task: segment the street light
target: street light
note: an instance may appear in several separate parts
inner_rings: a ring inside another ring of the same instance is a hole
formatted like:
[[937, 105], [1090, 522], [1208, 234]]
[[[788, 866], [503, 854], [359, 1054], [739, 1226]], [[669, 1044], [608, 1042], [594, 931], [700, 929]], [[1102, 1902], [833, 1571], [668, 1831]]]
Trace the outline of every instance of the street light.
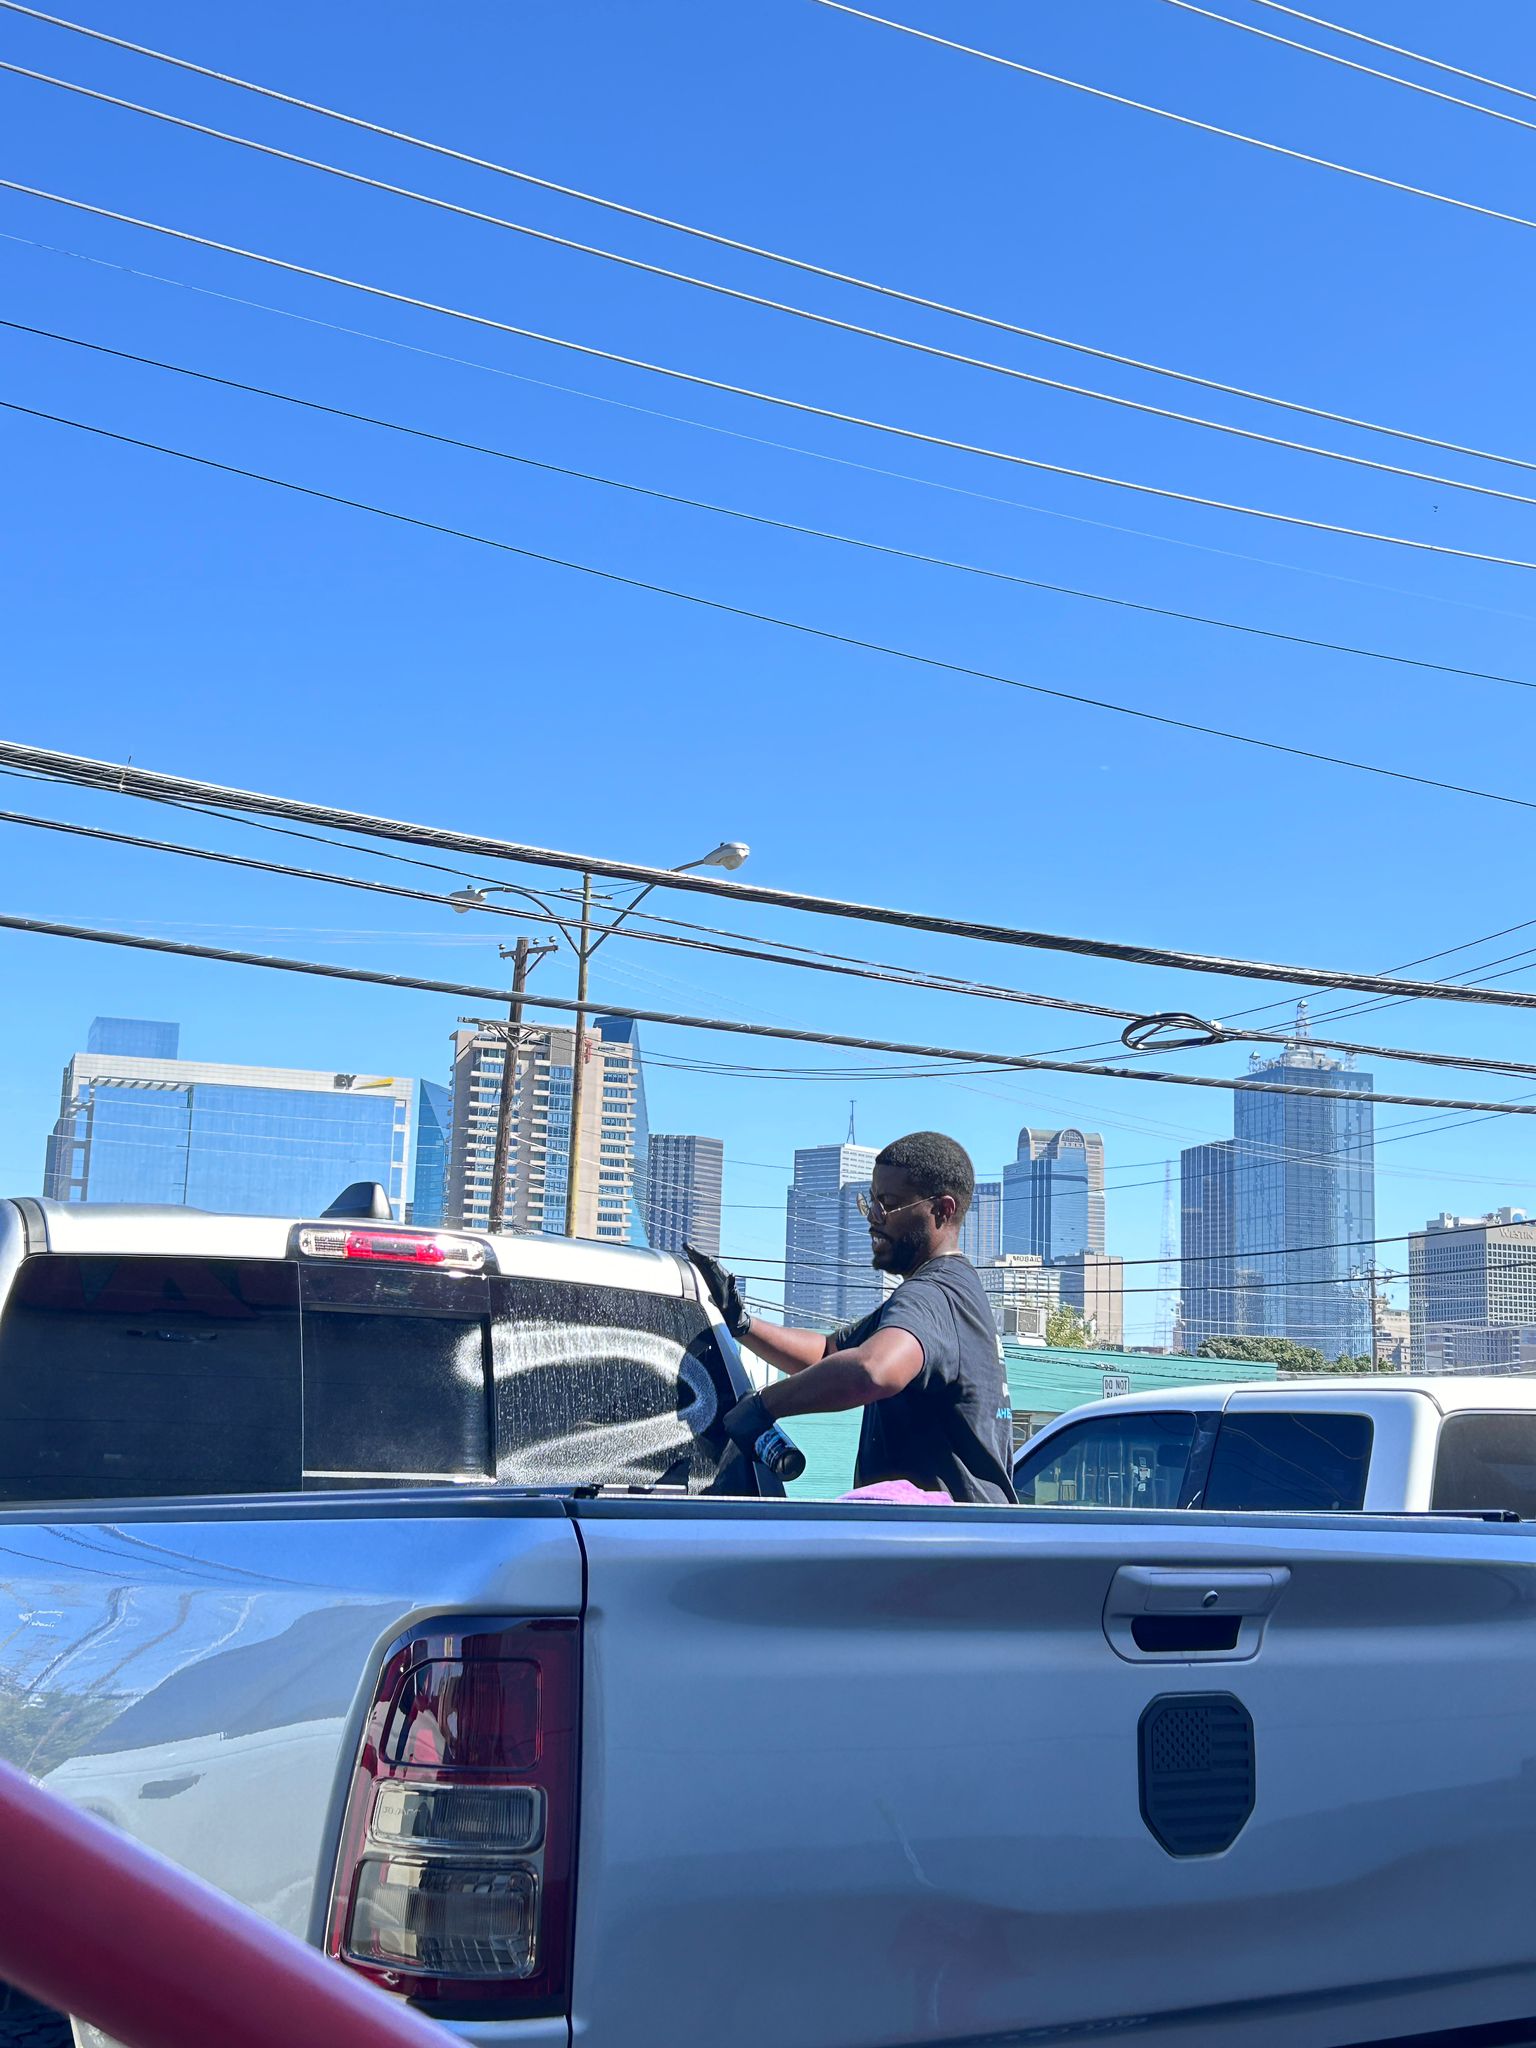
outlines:
[[[591, 920], [592, 880], [590, 872], [583, 872], [579, 939], [572, 940], [569, 920], [562, 919], [539, 894], [519, 884], [466, 883], [447, 898], [456, 914], [486, 907], [491, 894], [509, 893], [527, 898], [549, 917], [576, 953], [578, 970], [574, 1024], [571, 1114], [568, 1146], [565, 1235], [576, 1236], [581, 1118], [584, 1093], [584, 1048], [589, 964], [593, 954], [661, 883], [648, 883], [594, 936]], [[712, 865], [734, 873], [750, 857], [750, 848], [745, 841], [722, 841], [707, 854], [672, 867], [668, 872], [681, 873]], [[495, 1171], [505, 1175], [506, 1131], [516, 1039], [509, 1045], [503, 1068], [501, 1106], [498, 1121], [498, 1167]], [[493, 1219], [503, 1196], [493, 1177]], [[521, 1016], [521, 1003], [516, 1004], [515, 1015]]]

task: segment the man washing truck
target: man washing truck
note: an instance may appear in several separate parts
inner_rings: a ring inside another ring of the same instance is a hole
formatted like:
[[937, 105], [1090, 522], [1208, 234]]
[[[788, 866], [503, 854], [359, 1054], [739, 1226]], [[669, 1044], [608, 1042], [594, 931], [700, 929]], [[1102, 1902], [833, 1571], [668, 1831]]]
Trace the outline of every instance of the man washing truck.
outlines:
[[973, 1267], [958, 1248], [959, 1231], [974, 1194], [973, 1165], [960, 1144], [937, 1132], [919, 1132], [894, 1141], [878, 1154], [868, 1195], [859, 1199], [870, 1230], [872, 1266], [901, 1276], [902, 1284], [869, 1315], [828, 1335], [765, 1323], [747, 1312], [737, 1280], [712, 1257], [688, 1248], [729, 1330], [738, 1341], [787, 1377], [738, 1403], [725, 1418], [725, 1430], [750, 1459], [763, 1434], [794, 1415], [864, 1410], [854, 1480], [858, 1487], [899, 1480], [972, 1503], [1011, 1503], [1011, 1410], [1001, 1351], [988, 1301]]

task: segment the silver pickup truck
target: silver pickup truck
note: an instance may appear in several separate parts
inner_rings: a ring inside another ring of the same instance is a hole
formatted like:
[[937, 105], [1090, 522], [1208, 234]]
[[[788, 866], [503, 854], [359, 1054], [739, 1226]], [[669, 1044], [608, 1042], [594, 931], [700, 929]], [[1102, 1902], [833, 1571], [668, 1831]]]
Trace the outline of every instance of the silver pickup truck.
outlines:
[[1535, 2030], [1536, 1552], [1530, 1527], [1488, 1519], [791, 1503], [724, 1463], [710, 1429], [740, 1370], [682, 1266], [651, 1253], [349, 1225], [0, 1206], [1, 1754], [481, 2046], [877, 2048], [877, 2044], [1075, 2044], [1128, 2035], [1149, 2048], [1352, 2048], [1507, 2022]]

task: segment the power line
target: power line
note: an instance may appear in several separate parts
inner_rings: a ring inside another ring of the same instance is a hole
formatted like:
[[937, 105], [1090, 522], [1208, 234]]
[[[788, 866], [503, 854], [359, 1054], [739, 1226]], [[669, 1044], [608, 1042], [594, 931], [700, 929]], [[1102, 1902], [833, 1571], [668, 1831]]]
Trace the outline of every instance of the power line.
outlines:
[[1197, 953], [1185, 950], [1042, 932], [793, 891], [583, 853], [572, 853], [441, 827], [425, 826], [303, 800], [257, 792], [0, 739], [0, 769], [29, 771], [44, 779], [185, 807], [217, 805], [470, 856], [472, 865], [494, 860], [552, 868], [769, 907], [889, 925], [930, 934], [1251, 979], [1518, 1008], [1536, 1008], [1536, 991], [1494, 989]]
[[[789, 453], [821, 464], [1062, 522], [1152, 541], [1156, 544], [1399, 597], [1530, 622], [1530, 615], [1421, 588], [1411, 591], [1340, 571], [1276, 558], [1065, 510], [788, 441], [553, 380], [298, 310], [2, 229], [0, 240], [247, 310], [253, 310], [341, 337], [363, 340], [407, 354], [548, 391], [758, 447]], [[1190, 613], [1192, 623], [1218, 623]], [[1516, 680], [1493, 675], [1481, 679]]]
[[1235, 141], [1281, 157], [1333, 171], [1360, 181], [1433, 201], [1464, 212], [1528, 228], [1536, 228], [1536, 219], [1436, 191], [1211, 123], [1076, 80], [855, 7], [846, 0], [815, 0], [815, 4], [916, 38], [1048, 82], [1062, 85], [1100, 100], [1154, 115], [1183, 127]]
[[1522, 809], [1536, 810], [1536, 800], [1461, 784], [1225, 729], [1038, 683], [770, 613], [515, 544], [486, 535], [216, 459], [9, 400], [0, 400], [0, 409], [127, 446], [167, 456], [203, 468], [373, 516], [625, 588], [662, 596], [722, 615], [745, 619], [827, 643], [1033, 694], [1262, 750]]
[[25, 66], [0, 60], [0, 70], [284, 162], [545, 243], [747, 304], [972, 369], [1261, 444], [1519, 504], [1536, 505], [1536, 497], [1290, 438], [1074, 383], [828, 314], [625, 254], [284, 149]]
[[685, 370], [360, 281], [2, 177], [0, 188], [315, 280], [654, 375], [905, 440], [1134, 493], [1307, 530], [1367, 540], [1420, 553], [1526, 570], [1536, 569], [1534, 561], [1365, 529], [1115, 476], [908, 427]]
[[[1298, 1083], [1278, 1083], [1120, 1067], [813, 1031], [780, 1023], [765, 1024], [631, 1008], [608, 1003], [602, 1014], [636, 1022], [1006, 1069], [1054, 1072], [1246, 1093], [1338, 1099], [1337, 1089]], [[152, 936], [0, 913], [0, 928], [68, 939], [348, 981], [413, 992], [438, 993], [498, 1005], [506, 1001], [506, 990], [204, 946]], [[1497, 1114], [1536, 1115], [1536, 1105], [1409, 1096], [1372, 1091], [1351, 1091], [1350, 1101]], [[565, 1013], [590, 1012], [592, 1005], [538, 994], [525, 997], [526, 1006]]]
[[[1368, 1276], [1364, 1273], [1333, 1274], [1309, 1278], [1279, 1278], [1250, 1284], [1217, 1282], [1210, 1291], [1256, 1298], [1263, 1293], [1303, 1292], [1330, 1286], [1363, 1287], [1369, 1282], [1394, 1283], [1411, 1277], [1407, 1272], [1377, 1271]], [[872, 1269], [868, 1261], [819, 1259], [800, 1255], [795, 1258], [777, 1259], [767, 1255], [745, 1253], [730, 1255], [732, 1265], [755, 1266], [769, 1269], [774, 1275], [800, 1268], [813, 1275], [828, 1274], [868, 1276]], [[1179, 1293], [1177, 1282], [1164, 1286], [1115, 1288], [1114, 1295], [1131, 1297]], [[1036, 1269], [1024, 1269], [1047, 1274], [1060, 1270], [1049, 1265]], [[1258, 1254], [1254, 1257], [1282, 1257], [1282, 1249]], [[1161, 1260], [1134, 1262], [1160, 1264]], [[1362, 1241], [1363, 1249], [1372, 1241]]]
[[1443, 72], [1508, 93], [1528, 101], [1536, 102], [1536, 93], [1371, 36], [1363, 32], [1307, 13], [1276, 0], [1253, 0], [1253, 4], [1266, 7], [1334, 33], [1412, 60]]
[[1147, 361], [1124, 353], [1076, 341], [845, 272], [565, 184], [311, 101], [11, 0], [0, 0], [7, 10], [172, 67], [409, 147], [635, 220], [917, 308], [946, 315], [1085, 356], [1308, 417], [1524, 469], [1536, 469], [1536, 462], [1386, 425]]
[[1222, 619], [1059, 584], [980, 564], [908, 549], [652, 487], [377, 416], [23, 322], [0, 318], [1, 328], [311, 411], [325, 416], [380, 429], [450, 449], [485, 456], [549, 474], [786, 533], [831, 542], [870, 553], [1150, 615], [1229, 630], [1299, 646], [1526, 689], [1536, 689], [1533, 681]]
[[1195, 0], [1164, 0], [1166, 4], [1263, 39], [1398, 86], [1536, 133], [1536, 122], [1364, 63], [1195, 4]]

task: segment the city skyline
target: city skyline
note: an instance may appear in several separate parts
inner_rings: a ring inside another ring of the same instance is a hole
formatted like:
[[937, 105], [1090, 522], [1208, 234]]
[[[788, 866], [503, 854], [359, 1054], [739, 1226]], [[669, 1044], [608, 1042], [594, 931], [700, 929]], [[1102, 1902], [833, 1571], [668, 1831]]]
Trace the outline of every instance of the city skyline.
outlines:
[[[1181, 1159], [1183, 1201], [1180, 1238], [1183, 1347], [1194, 1351], [1203, 1335], [1282, 1335], [1323, 1348], [1368, 1352], [1373, 1346], [1372, 1311], [1365, 1289], [1374, 1280], [1383, 1289], [1393, 1283], [1392, 1270], [1369, 1242], [1374, 1234], [1362, 1227], [1370, 1201], [1369, 1104], [1352, 1105], [1353, 1122], [1346, 1132], [1332, 1103], [1326, 1103], [1322, 1125], [1313, 1111], [1314, 1135], [1332, 1120], [1336, 1154], [1361, 1154], [1350, 1177], [1354, 1206], [1339, 1208], [1349, 1234], [1343, 1241], [1320, 1235], [1310, 1242], [1338, 1246], [1354, 1264], [1341, 1280], [1338, 1255], [1333, 1255], [1333, 1275], [1318, 1271], [1318, 1256], [1292, 1250], [1271, 1254], [1248, 1223], [1240, 1257], [1233, 1239], [1199, 1232], [1206, 1227], [1192, 1198], [1191, 1171], [1220, 1172], [1223, 1159], [1230, 1175], [1237, 1140], [1217, 1140], [1186, 1149]], [[50, 1142], [43, 1189], [62, 1189], [65, 1198], [173, 1199], [169, 1181], [111, 1174], [107, 1146], [153, 1145], [164, 1165], [164, 1135], [157, 1127], [182, 1099], [163, 1084], [195, 1078], [204, 1091], [198, 1139], [178, 1138], [180, 1152], [206, 1159], [209, 1140], [232, 1145], [231, 1128], [215, 1130], [209, 1115], [218, 1099], [205, 1092], [216, 1085], [242, 1086], [250, 1074], [285, 1077], [298, 1070], [230, 1069], [213, 1062], [172, 1060], [177, 1073], [147, 1077], [159, 1081], [159, 1105], [145, 1107], [144, 1076], [129, 1068], [117, 1078], [134, 1081], [139, 1100], [129, 1104], [126, 1089], [99, 1086], [112, 1078], [110, 1069], [143, 1057], [114, 1049], [132, 1044], [158, 1052], [179, 1051], [178, 1026], [150, 1019], [100, 1016], [86, 1034], [86, 1051], [73, 1056], [65, 1075], [65, 1106]], [[451, 1150], [452, 1094], [442, 1084], [425, 1078], [390, 1085], [409, 1098], [409, 1164], [392, 1157], [390, 1173], [366, 1176], [383, 1179], [395, 1212], [426, 1223], [452, 1221], [447, 1205], [434, 1214], [434, 1197]], [[1136, 1303], [1157, 1299], [1154, 1264], [1149, 1258], [1134, 1267], [1127, 1285], [1122, 1260], [1115, 1254], [1089, 1254], [1088, 1265], [1097, 1263], [1103, 1291], [1095, 1317], [1085, 1272], [1072, 1278], [1073, 1261], [1057, 1261], [1064, 1276], [1058, 1296], [1098, 1323], [1099, 1343], [1149, 1348], [1148, 1318]], [[602, 1179], [617, 1163], [602, 1158], [601, 1139], [616, 1134], [601, 1131], [591, 1206], [607, 1201], [598, 1234], [625, 1241], [645, 1241], [646, 1170], [644, 1161], [630, 1158], [627, 1197]], [[241, 1170], [245, 1191], [221, 1177], [185, 1178], [178, 1184], [203, 1193], [202, 1206], [274, 1207], [296, 1211], [324, 1205], [320, 1201], [269, 1192], [276, 1183], [250, 1160]], [[1372, 1078], [1317, 1053], [1303, 1036], [1295, 1036], [1275, 1060], [1254, 1064], [1254, 1072], [1295, 1078], [1304, 1071], [1346, 1099], [1369, 1090]], [[1289, 1157], [1289, 1172], [1258, 1174], [1271, 1199], [1288, 1178], [1295, 1189], [1298, 1153], [1305, 1153], [1291, 1102], [1290, 1137], [1254, 1138], [1254, 1102], [1269, 1112], [1285, 1099], [1254, 1093], [1234, 1098], [1234, 1124], [1242, 1118], [1254, 1157], [1262, 1162], [1266, 1154]], [[1069, 1168], [1086, 1165], [1100, 1136], [1067, 1127], [1057, 1134], [1033, 1124], [1024, 1131], [1035, 1157], [1052, 1157], [1054, 1139], [1068, 1138]], [[1006, 1175], [997, 1181], [978, 1180], [978, 1202], [966, 1228], [1004, 1233]], [[840, 1226], [853, 1271], [841, 1301], [863, 1304], [870, 1283], [864, 1278], [867, 1246], [846, 1216]], [[317, 1091], [313, 1074], [305, 1082], [310, 1092], [352, 1093], [338, 1084], [348, 1080], [364, 1094], [385, 1076], [327, 1075], [328, 1091]], [[1067, 1202], [1081, 1202], [1084, 1180], [1103, 1171], [1096, 1166], [1091, 1176], [1071, 1170], [1062, 1173], [1056, 1191]], [[1465, 1336], [1458, 1351], [1450, 1345], [1438, 1353], [1457, 1369], [1481, 1355], [1478, 1341]], [[631, 1059], [634, 1029], [625, 1024], [601, 1056]], [[865, 1178], [877, 1147], [857, 1147], [856, 1172]], [[94, 1136], [95, 1170], [66, 1173], [69, 1156], [82, 1169]], [[822, 1321], [843, 1319], [838, 1302], [817, 1309]], [[717, 1141], [721, 1193], [729, 1160], [723, 1144]], [[752, 1282], [758, 1293], [775, 1291], [771, 1278]], [[852, 1178], [845, 1180], [843, 1209], [858, 1186]], [[1339, 1179], [1337, 1162], [1324, 1168], [1322, 1180]], [[595, 1042], [614, 1022], [608, 1020], [594, 1023]], [[639, 1093], [640, 1123], [644, 1123], [643, 1063]], [[1406, 1309], [1392, 1310], [1384, 1292], [1385, 1314], [1407, 1315]], [[801, 1147], [800, 1151], [845, 1151], [849, 1148]], [[785, 1278], [794, 1262], [786, 1245]], [[1423, 1360], [1422, 1335], [1412, 1354]], [[1297, 1259], [1305, 1259], [1307, 1269], [1297, 1273]], [[1118, 1322], [1122, 1301], [1129, 1319]], [[340, 1190], [325, 1188], [326, 1200]], [[1025, 1198], [1039, 1204], [1031, 1188]]]

